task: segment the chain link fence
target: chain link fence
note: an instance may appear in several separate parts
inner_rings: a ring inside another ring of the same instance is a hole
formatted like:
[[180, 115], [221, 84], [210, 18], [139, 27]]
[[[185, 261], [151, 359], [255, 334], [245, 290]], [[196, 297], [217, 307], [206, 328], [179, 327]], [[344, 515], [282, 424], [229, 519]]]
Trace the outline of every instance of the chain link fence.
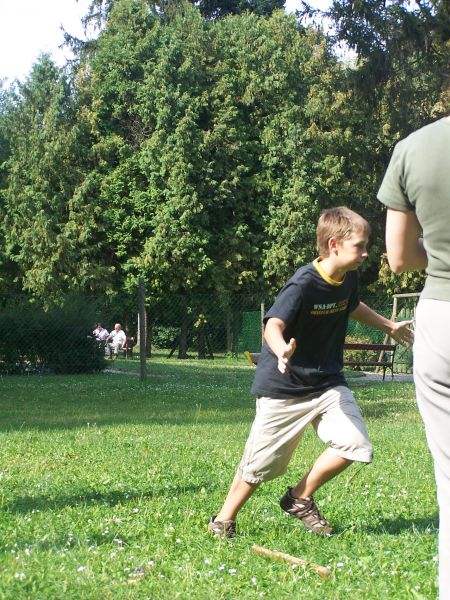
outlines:
[[[112, 366], [111, 360], [133, 360], [141, 360], [141, 376], [145, 375], [146, 360], [151, 371], [151, 357], [178, 358], [216, 359], [226, 357], [243, 360], [244, 351], [259, 352], [262, 339], [262, 317], [274, 300], [228, 294], [216, 295], [185, 295], [155, 298], [148, 294], [139, 306], [138, 292], [134, 295], [119, 295], [93, 298], [76, 296], [66, 298], [62, 305], [47, 306], [23, 296], [7, 297], [0, 300], [0, 329], [3, 334], [0, 338], [0, 374], [63, 373], [77, 373], [98, 372]], [[417, 297], [412, 296], [407, 298], [374, 298], [366, 300], [370, 306], [388, 318], [394, 314], [399, 319], [413, 319]], [[347, 341], [378, 343], [387, 342], [386, 336], [382, 332], [350, 320]], [[412, 362], [411, 351], [399, 348], [396, 354], [395, 371], [399, 373], [411, 372]], [[112, 344], [111, 334], [115, 336], [118, 323], [122, 332], [121, 343]], [[107, 332], [102, 339], [98, 339], [94, 330], [99, 322]]]

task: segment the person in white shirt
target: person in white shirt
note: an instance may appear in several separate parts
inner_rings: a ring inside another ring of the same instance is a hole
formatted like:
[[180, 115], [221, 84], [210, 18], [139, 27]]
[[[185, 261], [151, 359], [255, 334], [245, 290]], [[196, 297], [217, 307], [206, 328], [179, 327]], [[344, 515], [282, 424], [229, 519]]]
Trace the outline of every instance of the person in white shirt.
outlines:
[[106, 354], [109, 359], [112, 359], [112, 351], [114, 354], [117, 357], [120, 349], [122, 349], [126, 342], [126, 336], [125, 332], [121, 328], [121, 323], [116, 323], [113, 331], [109, 335], [107, 339], [106, 350]]
[[109, 335], [109, 333], [107, 329], [105, 329], [101, 323], [97, 323], [96, 328], [92, 331], [93, 335], [97, 340], [99, 342], [105, 342]]

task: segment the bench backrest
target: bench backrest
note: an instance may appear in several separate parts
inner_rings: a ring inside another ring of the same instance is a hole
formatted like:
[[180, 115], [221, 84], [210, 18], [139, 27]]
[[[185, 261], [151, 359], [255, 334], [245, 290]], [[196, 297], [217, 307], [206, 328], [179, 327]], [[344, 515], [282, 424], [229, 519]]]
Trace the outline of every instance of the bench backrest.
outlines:
[[386, 344], [364, 343], [344, 343], [344, 350], [373, 350], [380, 351], [384, 350], [385, 351], [394, 351], [396, 347], [396, 344]]

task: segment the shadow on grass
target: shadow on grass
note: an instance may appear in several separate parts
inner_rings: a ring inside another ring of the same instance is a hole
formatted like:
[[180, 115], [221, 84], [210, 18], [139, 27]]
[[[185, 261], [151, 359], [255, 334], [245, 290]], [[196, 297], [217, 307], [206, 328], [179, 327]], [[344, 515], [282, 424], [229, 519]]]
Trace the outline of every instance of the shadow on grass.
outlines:
[[410, 519], [406, 519], [402, 517], [397, 517], [390, 519], [384, 519], [375, 526], [364, 529], [369, 533], [381, 534], [398, 535], [404, 532], [408, 532], [420, 534], [437, 532], [439, 527], [439, 517], [437, 512], [427, 516]]
[[[240, 368], [214, 369], [173, 364], [169, 367], [159, 365], [157, 375], [142, 383], [135, 377], [116, 375], [31, 377], [27, 378], [13, 377], [3, 379], [2, 414], [0, 420], [0, 432], [66, 430], [86, 427], [89, 423], [101, 427], [112, 427], [124, 424], [143, 425], [179, 425], [183, 426], [209, 424], [231, 425], [245, 421], [251, 422], [254, 415], [254, 398], [250, 391], [254, 371]], [[363, 410], [364, 418], [382, 418], [397, 413], [405, 413], [412, 409], [413, 403], [410, 390], [403, 392], [403, 384], [380, 385], [376, 383], [367, 387], [355, 389], [355, 395]]]
[[[34, 497], [25, 496], [18, 498], [13, 502], [4, 504], [3, 511], [14, 513], [26, 514], [35, 511], [43, 512], [63, 509], [67, 507], [89, 506], [102, 505], [113, 506], [122, 505], [139, 500], [145, 499], [150, 500], [157, 498], [161, 500], [168, 497], [172, 497], [175, 491], [171, 488], [161, 487], [160, 489], [149, 490], [145, 491], [135, 491], [117, 490], [101, 492], [94, 490], [82, 490], [79, 494], [63, 495], [55, 497], [47, 496], [40, 496]], [[211, 491], [214, 487], [205, 481], [195, 485], [188, 485], [182, 488], [177, 488], [176, 492], [177, 498], [185, 495], [194, 494], [204, 490]]]
[[384, 418], [388, 416], [392, 416], [394, 414], [404, 414], [412, 411], [411, 404], [396, 402], [395, 407], [393, 407], [392, 400], [387, 400], [385, 401], [359, 402], [364, 419], [371, 418]]
[[157, 414], [149, 414], [149, 408], [146, 412], [140, 411], [127, 415], [118, 411], [115, 417], [113, 408], [102, 414], [86, 411], [82, 417], [76, 416], [56, 416], [24, 415], [23, 419], [17, 418], [10, 418], [5, 422], [0, 422], [0, 432], [7, 433], [37, 431], [48, 432], [62, 430], [80, 430], [88, 428], [100, 430], [104, 433], [108, 428], [119, 427], [124, 425], [137, 426], [179, 426], [183, 427], [198, 426], [218, 426], [226, 428], [247, 423], [249, 428], [254, 416], [254, 410], [253, 405], [243, 401], [241, 406], [230, 406], [226, 411], [220, 412], [211, 410], [201, 411], [192, 410], [175, 412], [155, 406], [150, 407]]

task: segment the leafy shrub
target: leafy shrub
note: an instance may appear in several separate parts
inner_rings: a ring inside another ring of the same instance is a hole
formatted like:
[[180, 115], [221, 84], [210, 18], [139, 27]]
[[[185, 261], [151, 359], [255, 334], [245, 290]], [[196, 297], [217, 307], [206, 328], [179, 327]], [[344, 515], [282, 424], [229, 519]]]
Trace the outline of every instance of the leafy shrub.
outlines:
[[33, 373], [37, 372], [44, 373], [49, 372], [58, 374], [98, 372], [104, 368], [104, 350], [91, 335], [96, 317], [93, 308], [86, 299], [76, 296], [69, 296], [63, 306], [55, 306], [46, 310], [37, 304], [24, 300], [14, 306], [2, 310], [0, 314], [0, 329], [3, 334], [0, 339], [0, 373], [11, 374]]
[[169, 349], [173, 346], [174, 342], [180, 334], [180, 328], [173, 326], [166, 326], [158, 325], [153, 328], [152, 335], [152, 347], [159, 349]]

